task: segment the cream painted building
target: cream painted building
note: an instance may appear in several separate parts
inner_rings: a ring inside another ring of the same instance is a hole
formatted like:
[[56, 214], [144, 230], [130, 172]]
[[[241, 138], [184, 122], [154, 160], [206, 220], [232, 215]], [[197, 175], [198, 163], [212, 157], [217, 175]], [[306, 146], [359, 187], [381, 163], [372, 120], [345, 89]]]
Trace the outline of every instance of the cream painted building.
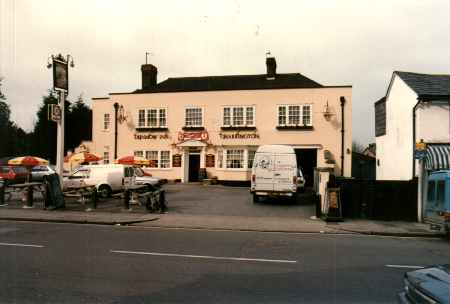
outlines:
[[[341, 175], [342, 163], [344, 176], [351, 176], [352, 114], [352, 86], [324, 86], [298, 73], [286, 74], [277, 74], [275, 58], [271, 57], [266, 59], [267, 74], [251, 75], [171, 78], [159, 83], [156, 82], [157, 70], [152, 64], [142, 65], [142, 89], [127, 93], [110, 93], [106, 98], [93, 98], [92, 104], [93, 116], [93, 126], [91, 150], [103, 156], [105, 162], [113, 162], [115, 158], [134, 154], [153, 160], [150, 170], [154, 176], [171, 180], [195, 181], [205, 175], [209, 178], [215, 177], [223, 181], [244, 181], [250, 179], [252, 162], [257, 146], [265, 144], [284, 144], [293, 146], [308, 181], [312, 182], [313, 167], [332, 166], [337, 175]], [[343, 113], [345, 121], [344, 132], [341, 132]]]

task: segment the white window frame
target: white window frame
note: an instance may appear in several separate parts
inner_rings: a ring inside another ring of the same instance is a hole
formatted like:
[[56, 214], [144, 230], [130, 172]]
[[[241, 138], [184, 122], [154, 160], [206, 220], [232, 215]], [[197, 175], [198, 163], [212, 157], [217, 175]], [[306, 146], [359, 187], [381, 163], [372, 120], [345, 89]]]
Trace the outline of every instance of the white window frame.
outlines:
[[[189, 106], [191, 107], [185, 107], [184, 114], [184, 126], [188, 128], [190, 128], [203, 127], [204, 125], [205, 112], [203, 107], [193, 106]], [[200, 109], [201, 113], [201, 124], [199, 125], [187, 125], [187, 114], [188, 110], [192, 110], [190, 109]]]
[[[228, 147], [221, 149], [220, 148], [217, 152], [217, 156], [216, 169], [222, 171], [247, 171], [252, 170], [252, 167], [249, 167], [248, 164], [249, 151], [255, 151], [256, 153], [257, 147], [247, 146], [228, 146]], [[230, 150], [242, 150], [244, 151], [243, 158], [243, 168], [227, 168], [227, 151]]]
[[[147, 159], [147, 152], [157, 152], [156, 157], [157, 155], [157, 166], [155, 167], [149, 167], [151, 166], [146, 167], [146, 169], [155, 170], [168, 170], [172, 169], [172, 165], [171, 161], [172, 151], [170, 150], [137, 150], [133, 151], [134, 156], [139, 156], [143, 157]], [[167, 161], [168, 166], [166, 167], [162, 167], [161, 162], [162, 164], [162, 152], [168, 152], [168, 163]]]
[[[111, 122], [111, 114], [109, 113], [104, 113], [103, 118], [103, 129], [101, 130], [105, 131], [109, 131], [110, 130]], [[108, 120], [105, 118], [108, 117]], [[105, 129], [106, 124], [107, 126]]]
[[103, 154], [103, 164], [109, 164], [110, 162], [110, 160], [109, 151], [104, 151]]
[[[225, 127], [254, 127], [256, 124], [256, 107], [253, 105], [228, 105], [222, 107], [222, 126]], [[233, 118], [235, 108], [243, 108], [243, 124], [239, 125], [234, 124], [234, 116]], [[247, 110], [248, 108], [252, 108], [253, 114], [253, 121], [250, 125], [247, 121]], [[228, 108], [230, 112], [230, 124], [225, 124], [225, 109]]]
[[[153, 107], [149, 108], [141, 108], [137, 110], [137, 128], [167, 128], [168, 112], [168, 111], [167, 107]], [[156, 109], [156, 125], [150, 125], [149, 114], [150, 111], [155, 111]], [[161, 110], [164, 110], [165, 114], [165, 124], [162, 125], [160, 122], [161, 122]], [[144, 111], [144, 120], [142, 125], [140, 119], [139, 115], [140, 111]]]
[[[313, 125], [313, 106], [310, 102], [306, 104], [282, 104], [277, 106], [277, 126], [303, 126], [312, 127]], [[289, 116], [289, 107], [293, 107], [294, 106], [298, 106], [299, 108], [299, 124], [291, 123]], [[307, 108], [305, 107], [309, 107], [310, 111], [310, 123], [308, 124], [303, 124], [303, 118], [304, 108]], [[280, 108], [284, 108], [285, 110], [285, 124], [280, 124]]]

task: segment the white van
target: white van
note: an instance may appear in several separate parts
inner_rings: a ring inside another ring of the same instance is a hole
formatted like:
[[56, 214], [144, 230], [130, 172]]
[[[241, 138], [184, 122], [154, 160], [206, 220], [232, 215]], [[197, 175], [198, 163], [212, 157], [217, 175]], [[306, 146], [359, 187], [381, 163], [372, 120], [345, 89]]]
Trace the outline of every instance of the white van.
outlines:
[[295, 203], [297, 188], [297, 164], [295, 152], [291, 146], [283, 145], [262, 145], [256, 151], [253, 163], [251, 182], [251, 192], [253, 195], [253, 201], [258, 202], [260, 196], [289, 196]]
[[159, 183], [159, 179], [149, 176], [145, 176], [141, 169], [126, 165], [118, 164], [105, 164], [103, 165], [86, 165], [80, 167], [70, 175], [64, 178], [64, 189], [80, 186], [81, 185], [95, 185], [100, 196], [105, 197], [109, 197], [113, 191], [114, 192], [123, 191], [126, 177], [135, 177], [135, 183], [138, 184], [155, 185]]

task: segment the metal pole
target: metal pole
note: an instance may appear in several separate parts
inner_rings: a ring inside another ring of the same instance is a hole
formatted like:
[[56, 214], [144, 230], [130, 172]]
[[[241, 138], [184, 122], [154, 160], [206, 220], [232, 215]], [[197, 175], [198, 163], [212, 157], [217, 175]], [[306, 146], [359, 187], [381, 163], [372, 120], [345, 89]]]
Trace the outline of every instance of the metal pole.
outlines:
[[61, 112], [61, 118], [57, 125], [57, 143], [56, 172], [59, 176], [61, 188], [63, 185], [63, 176], [64, 154], [64, 145], [65, 113], [65, 95], [64, 91], [60, 90], [59, 93], [59, 104]]
[[422, 213], [423, 207], [423, 203], [424, 183], [424, 179], [426, 175], [424, 173], [423, 166], [424, 168], [423, 161], [424, 160], [419, 160], [419, 165], [418, 180], [418, 184], [417, 203], [417, 216], [418, 222], [422, 222], [422, 218], [423, 212]]

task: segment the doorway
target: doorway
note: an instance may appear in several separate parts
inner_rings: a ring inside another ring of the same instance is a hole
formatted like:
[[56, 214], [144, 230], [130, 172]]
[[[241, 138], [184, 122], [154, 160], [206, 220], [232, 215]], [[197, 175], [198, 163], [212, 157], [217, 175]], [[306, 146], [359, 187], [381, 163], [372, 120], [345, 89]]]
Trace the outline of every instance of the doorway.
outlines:
[[312, 187], [314, 182], [314, 168], [317, 167], [317, 149], [295, 149], [296, 156], [297, 162], [297, 166], [300, 167], [304, 176], [306, 181], [305, 186], [308, 187]]
[[197, 182], [199, 181], [200, 161], [200, 154], [189, 154], [189, 165], [188, 182]]

